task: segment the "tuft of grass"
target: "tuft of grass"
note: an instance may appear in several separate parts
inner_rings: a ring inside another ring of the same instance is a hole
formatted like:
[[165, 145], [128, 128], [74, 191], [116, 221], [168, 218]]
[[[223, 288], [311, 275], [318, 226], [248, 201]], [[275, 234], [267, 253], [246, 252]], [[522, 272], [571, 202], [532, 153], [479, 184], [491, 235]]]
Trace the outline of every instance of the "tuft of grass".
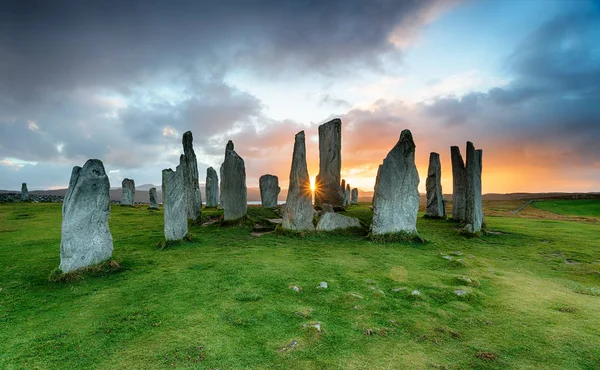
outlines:
[[55, 268], [49, 275], [48, 280], [55, 283], [69, 283], [85, 279], [87, 277], [92, 277], [105, 276], [123, 271], [123, 268], [117, 260], [111, 259], [110, 260], [94, 265], [85, 267], [77, 270], [66, 273], [63, 273], [59, 268]]
[[391, 233], [380, 235], [375, 235], [370, 232], [367, 236], [371, 241], [379, 243], [409, 242], [422, 244], [426, 242], [425, 239], [420, 236], [419, 233], [400, 232], [396, 233]]

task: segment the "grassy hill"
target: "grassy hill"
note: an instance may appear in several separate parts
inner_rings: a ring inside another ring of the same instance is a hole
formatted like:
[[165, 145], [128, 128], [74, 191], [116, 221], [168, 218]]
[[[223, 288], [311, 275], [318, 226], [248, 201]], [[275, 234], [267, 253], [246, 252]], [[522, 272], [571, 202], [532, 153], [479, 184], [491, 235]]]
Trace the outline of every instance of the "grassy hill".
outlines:
[[[119, 270], [101, 272], [67, 283], [49, 282], [48, 277], [59, 264], [61, 204], [0, 204], [0, 368], [84, 368], [95, 369], [152, 368], [287, 369], [339, 368], [344, 369], [430, 368], [451, 369], [465, 368], [496, 369], [519, 368], [568, 369], [595, 369], [600, 363], [600, 218], [590, 217], [586, 204], [578, 209], [579, 217], [561, 216], [530, 206], [518, 213], [513, 213], [523, 202], [485, 202], [486, 219], [490, 232], [477, 239], [460, 236], [453, 222], [418, 218], [418, 228], [426, 244], [370, 242], [362, 232], [291, 235], [257, 233], [253, 226], [221, 227], [218, 223], [190, 227], [194, 240], [160, 250], [156, 245], [163, 237], [163, 214], [140, 207], [113, 207], [110, 222]], [[370, 224], [371, 212], [367, 204], [350, 208], [346, 213]], [[249, 214], [257, 222], [277, 215], [257, 207], [250, 207]], [[323, 280], [329, 284], [327, 289], [316, 288]], [[204, 216], [217, 216], [219, 211], [209, 211]]]

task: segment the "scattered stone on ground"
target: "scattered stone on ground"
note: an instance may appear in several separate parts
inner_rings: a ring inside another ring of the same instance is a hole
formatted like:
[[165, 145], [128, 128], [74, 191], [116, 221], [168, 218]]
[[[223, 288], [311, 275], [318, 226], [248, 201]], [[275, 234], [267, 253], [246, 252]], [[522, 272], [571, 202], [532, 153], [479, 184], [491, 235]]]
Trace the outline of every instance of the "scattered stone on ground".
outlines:
[[285, 347], [283, 347], [278, 350], [280, 352], [291, 350], [293, 350], [296, 346], [298, 342], [296, 341], [298, 340], [293, 340]]
[[417, 290], [413, 290], [410, 294], [413, 296], [419, 296], [421, 293]]
[[363, 299], [365, 298], [361, 295], [357, 293], [354, 293], [350, 292], [352, 293], [347, 293], [347, 295], [358, 299]]
[[394, 288], [390, 291], [394, 292], [398, 292], [408, 290], [408, 288], [406, 287], [396, 287], [398, 288]]
[[456, 289], [458, 290], [454, 290], [454, 294], [456, 294], [458, 296], [463, 296], [467, 294], [467, 291], [466, 291], [462, 289]]
[[326, 282], [320, 282], [318, 287], [316, 288], [323, 289], [327, 289], [328, 287], [328, 283]]
[[321, 322], [314, 322], [312, 323], [306, 323], [301, 326], [304, 328], [314, 328], [318, 331], [316, 332], [321, 332]]
[[302, 289], [302, 288], [296, 285], [291, 285], [290, 289], [296, 292], [300, 292]]
[[316, 229], [320, 231], [330, 231], [342, 229], [355, 228], [360, 228], [361, 226], [360, 221], [355, 218], [342, 215], [338, 213], [325, 213], [321, 218], [318, 223]]

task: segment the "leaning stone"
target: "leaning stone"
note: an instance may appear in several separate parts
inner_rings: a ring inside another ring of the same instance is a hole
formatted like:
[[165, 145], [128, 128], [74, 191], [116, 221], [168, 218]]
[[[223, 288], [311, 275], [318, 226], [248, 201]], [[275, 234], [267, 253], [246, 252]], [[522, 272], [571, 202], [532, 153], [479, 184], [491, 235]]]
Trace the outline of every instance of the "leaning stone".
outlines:
[[176, 171], [169, 169], [162, 170], [162, 186], [164, 217], [164, 229], [165, 239], [168, 241], [181, 240], [187, 235], [188, 231], [186, 199], [182, 164], [177, 166]]
[[199, 184], [199, 176], [196, 156], [193, 147], [193, 137], [191, 131], [188, 131], [183, 134], [182, 142], [184, 153], [181, 161], [183, 170], [184, 188], [186, 202], [187, 218], [194, 221], [201, 217], [202, 199]]
[[355, 218], [342, 215], [338, 213], [325, 213], [321, 218], [318, 223], [316, 229], [320, 231], [329, 231], [341, 229], [356, 228], [360, 228], [361, 225], [359, 220]]
[[358, 190], [357, 188], [353, 188], [351, 192], [351, 204], [355, 204], [354, 205], [358, 204]]
[[451, 155], [452, 167], [453, 183], [452, 206], [452, 218], [457, 221], [465, 221], [466, 192], [466, 171], [465, 166], [459, 147], [455, 146], [451, 146]]
[[29, 201], [30, 199], [29, 191], [28, 190], [27, 185], [26, 183], [22, 183], [21, 194], [21, 201]]
[[320, 209], [322, 204], [327, 203], [331, 205], [336, 209], [343, 209], [344, 191], [340, 186], [341, 174], [341, 119], [334, 119], [319, 126], [319, 173], [316, 177], [315, 206]]
[[444, 205], [441, 183], [441, 166], [439, 153], [430, 152], [428, 175], [426, 182], [426, 197], [427, 201], [426, 206], [426, 214], [428, 217], [439, 218], [444, 218], [446, 215]]
[[313, 219], [312, 195], [310, 187], [310, 180], [307, 168], [306, 156], [305, 139], [304, 130], [295, 135], [295, 142], [293, 152], [290, 174], [289, 187], [285, 207], [281, 207], [282, 211], [282, 228], [290, 230], [314, 230]]
[[135, 188], [135, 183], [133, 179], [131, 179], [125, 178], [122, 182], [122, 194], [121, 205], [132, 206], [134, 206]]
[[149, 189], [149, 202], [150, 204], [149, 209], [159, 209], [157, 194], [156, 189], [155, 187]]
[[81, 167], [74, 167], [71, 176], [68, 189], [63, 201], [60, 255], [60, 270], [65, 273], [102, 262], [111, 258], [113, 250], [113, 242], [108, 223], [110, 212], [109, 180], [101, 161], [96, 159], [90, 159]]
[[260, 177], [259, 181], [259, 185], [261, 198], [261, 203], [263, 208], [276, 208], [277, 206], [278, 196], [281, 190], [278, 184], [278, 176], [267, 174]]
[[419, 178], [418, 172], [414, 162], [415, 146], [411, 132], [403, 129], [399, 140], [379, 168], [376, 180], [373, 199], [373, 212], [372, 231], [373, 235], [380, 235], [400, 233], [411, 235], [417, 235], [416, 222], [420, 198], [418, 190]]
[[207, 169], [205, 189], [206, 193], [206, 207], [211, 207], [216, 208], [218, 207], [219, 197], [218, 177], [216, 172], [212, 166]]
[[226, 147], [225, 159], [222, 167], [223, 171], [221, 181], [223, 198], [224, 218], [225, 221], [231, 221], [240, 219], [246, 216], [247, 210], [247, 197], [246, 176], [244, 160], [235, 152], [233, 142], [229, 141]]

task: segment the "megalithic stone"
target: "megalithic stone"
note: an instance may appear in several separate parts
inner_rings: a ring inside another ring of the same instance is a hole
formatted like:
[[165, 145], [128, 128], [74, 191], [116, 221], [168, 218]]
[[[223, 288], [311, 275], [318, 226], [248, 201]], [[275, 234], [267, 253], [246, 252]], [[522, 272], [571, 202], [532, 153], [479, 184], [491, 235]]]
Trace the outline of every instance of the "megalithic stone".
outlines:
[[224, 208], [223, 197], [223, 164], [221, 164], [220, 169], [219, 175], [221, 180], [219, 184], [219, 204], [222, 209]]
[[[291, 165], [289, 187], [285, 207], [283, 207], [282, 224], [282, 228], [290, 230], [314, 230], [313, 219], [312, 195], [310, 187], [310, 180], [308, 172], [306, 158], [305, 135], [304, 130], [295, 135], [295, 140]], [[336, 184], [339, 190], [339, 181]]]
[[183, 157], [183, 169], [184, 183], [186, 198], [187, 215], [188, 219], [195, 221], [201, 217], [202, 199], [199, 184], [199, 177], [197, 159], [193, 147], [193, 137], [191, 131], [188, 131], [183, 134], [182, 143], [184, 152]]
[[22, 183], [21, 194], [21, 201], [29, 201], [30, 199], [30, 197], [27, 185], [26, 183]]
[[343, 201], [344, 207], [349, 206], [351, 201], [351, 191], [350, 184], [346, 184], [346, 188], [344, 192], [344, 199]]
[[458, 146], [451, 146], [451, 157], [452, 167], [453, 183], [452, 206], [452, 218], [457, 221], [465, 221], [466, 193], [466, 170], [464, 162]]
[[133, 179], [131, 179], [125, 178], [122, 182], [122, 194], [121, 205], [130, 206], [134, 206], [135, 190], [135, 183]]
[[183, 167], [181, 161], [174, 172], [171, 168], [162, 170], [162, 188], [164, 216], [164, 234], [167, 241], [181, 240], [188, 234], [187, 207], [184, 181]]
[[482, 200], [482, 187], [481, 183], [482, 165], [482, 150], [476, 150], [472, 142], [467, 142], [466, 165], [466, 199], [465, 213], [466, 231], [473, 233], [480, 232], [483, 221]]
[[334, 119], [319, 126], [319, 173], [316, 177], [315, 206], [321, 209], [321, 205], [326, 203], [331, 205], [336, 209], [340, 210], [343, 209], [344, 191], [340, 186], [341, 174], [341, 119]]
[[244, 161], [233, 149], [233, 143], [229, 140], [227, 147], [224, 161], [222, 166], [223, 170], [221, 181], [223, 198], [224, 220], [227, 221], [237, 220], [246, 216], [247, 208], [247, 196], [246, 177]]
[[158, 199], [157, 194], [156, 188], [154, 187], [153, 187], [149, 189], [149, 209], [159, 209]]
[[214, 207], [214, 208], [218, 207], [219, 199], [219, 186], [218, 177], [216, 172], [213, 167], [207, 168], [205, 191], [206, 189], [206, 207]]
[[109, 180], [101, 160], [91, 159], [85, 163], [83, 167], [75, 166], [72, 171], [68, 189], [63, 201], [60, 255], [60, 270], [65, 273], [102, 262], [111, 258], [113, 250], [113, 242], [108, 223], [110, 212]]
[[415, 155], [415, 146], [411, 132], [407, 130], [403, 130], [397, 143], [388, 154], [379, 168], [374, 191], [373, 208], [372, 235], [379, 235], [400, 233], [417, 235], [416, 222], [419, 205], [420, 196], [418, 191], [419, 177], [414, 159]]
[[428, 176], [426, 180], [426, 215], [430, 217], [442, 218], [445, 217], [445, 213], [441, 181], [441, 165], [439, 153], [432, 152], [429, 159]]
[[358, 204], [358, 190], [357, 188], [353, 188], [351, 194], [351, 203], [354, 204]]
[[276, 208], [277, 206], [278, 196], [280, 192], [280, 188], [278, 184], [278, 176], [267, 174], [260, 177], [259, 181], [259, 185], [261, 198], [261, 203], [263, 208]]
[[342, 179], [341, 183], [341, 187], [342, 191], [346, 192], [345, 191], [346, 185], [346, 180], [344, 179]]

